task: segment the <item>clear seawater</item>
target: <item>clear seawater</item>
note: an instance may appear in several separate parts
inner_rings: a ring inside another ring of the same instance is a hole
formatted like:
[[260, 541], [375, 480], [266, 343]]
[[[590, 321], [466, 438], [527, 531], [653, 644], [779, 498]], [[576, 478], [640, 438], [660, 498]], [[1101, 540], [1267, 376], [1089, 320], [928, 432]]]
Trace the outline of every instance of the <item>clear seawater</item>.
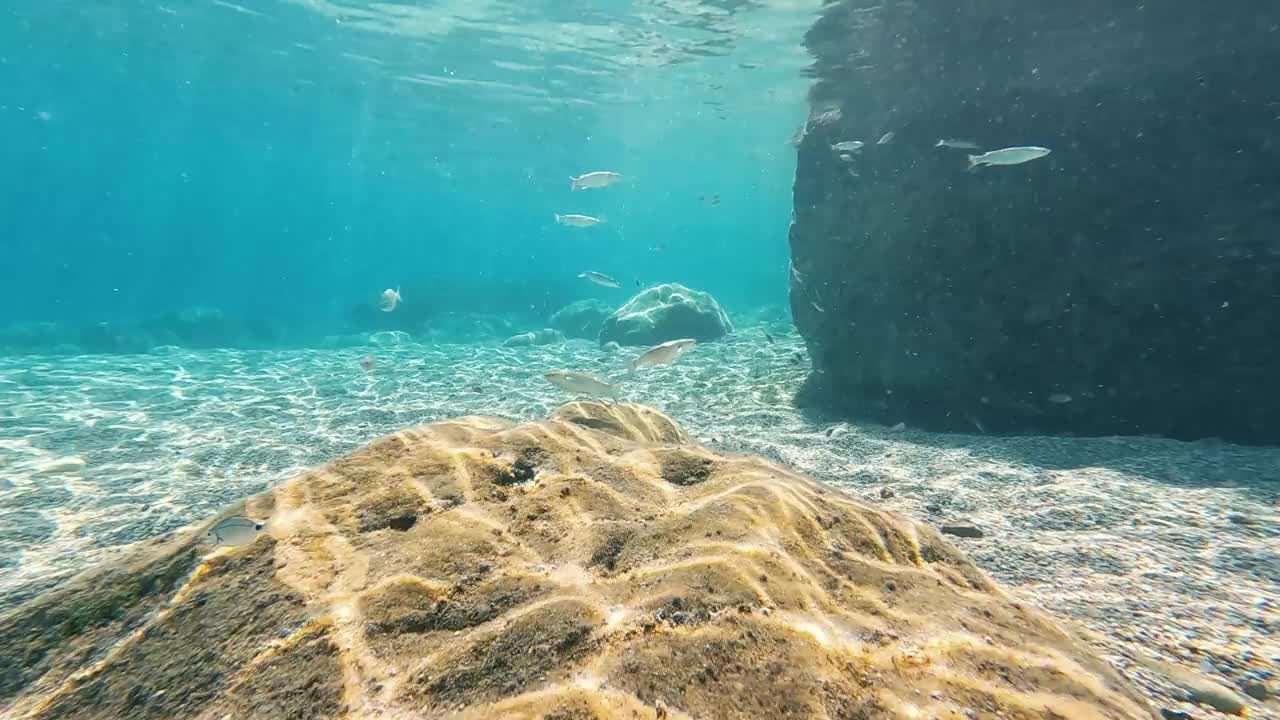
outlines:
[[[1100, 651], [1128, 671], [1141, 653], [1182, 660], [1188, 646], [1212, 647], [1219, 680], [1237, 683], [1264, 662], [1280, 663], [1275, 589], [1280, 586], [1280, 523], [1275, 506], [1280, 450], [1143, 438], [1006, 438], [899, 431], [804, 414], [790, 403], [810, 364], [786, 311], [795, 132], [806, 116], [809, 56], [800, 41], [821, 9], [821, 0], [359, 0], [8, 0], [0, 10], [0, 344], [0, 436], [0, 613], [135, 542], [199, 521], [239, 498], [405, 426], [471, 413], [540, 419], [566, 398], [541, 373], [566, 366], [617, 378], [628, 359], [582, 339], [545, 347], [503, 348], [503, 335], [542, 328], [551, 312], [576, 299], [597, 298], [620, 305], [640, 286], [673, 281], [714, 294], [736, 323], [736, 333], [628, 385], [626, 397], [662, 408], [710, 446], [759, 453], [920, 520], [973, 520], [987, 536], [956, 541], [1011, 591], [1101, 634]], [[568, 177], [599, 169], [623, 173], [622, 184], [571, 193]], [[557, 212], [604, 216], [598, 228], [556, 225]], [[399, 286], [405, 302], [394, 314], [377, 311], [379, 294]], [[618, 277], [621, 289], [599, 288], [576, 277], [589, 269]], [[1132, 673], [1154, 697], [1174, 697], [1167, 682]]]
[[[286, 346], [312, 345], [345, 329], [354, 306], [373, 305], [384, 288], [402, 287], [406, 313], [503, 312], [539, 317], [593, 291], [574, 276], [586, 269], [614, 274], [625, 284], [682, 281], [736, 307], [785, 302], [790, 191], [796, 154], [787, 140], [806, 115], [803, 35], [818, 10], [816, 3], [448, 0], [401, 4], [343, 0], [141, 1], [127, 0], [13, 0], [0, 9], [0, 203], [4, 251], [0, 288], [0, 326], [17, 323], [130, 323], [192, 308], [212, 308], [241, 324], [268, 323]], [[568, 177], [598, 169], [624, 173], [626, 187], [570, 194]], [[587, 231], [555, 225], [554, 213], [603, 215], [608, 223]]]

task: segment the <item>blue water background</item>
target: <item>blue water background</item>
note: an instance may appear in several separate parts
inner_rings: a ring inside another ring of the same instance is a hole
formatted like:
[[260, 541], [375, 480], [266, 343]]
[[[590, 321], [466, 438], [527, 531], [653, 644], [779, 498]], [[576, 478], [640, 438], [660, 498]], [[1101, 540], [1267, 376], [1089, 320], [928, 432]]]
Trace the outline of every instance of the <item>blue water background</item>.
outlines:
[[[348, 330], [354, 307], [373, 307], [383, 288], [402, 286], [406, 311], [524, 313], [532, 326], [569, 300], [593, 296], [623, 301], [637, 283], [678, 282], [713, 293], [733, 312], [786, 302], [787, 242], [795, 152], [787, 139], [805, 115], [802, 36], [811, 12], [699, 5], [698, 13], [675, 12], [660, 2], [445, 2], [399, 5], [321, 1], [165, 2], [15, 0], [0, 11], [0, 326], [49, 321], [70, 328], [96, 322], [130, 323], [194, 307], [218, 309], [235, 322], [266, 322], [283, 331], [282, 344], [306, 344]], [[570, 194], [568, 175], [605, 169], [624, 173], [626, 185]], [[554, 212], [604, 215], [608, 224], [585, 230], [555, 225]], [[625, 288], [611, 293], [574, 277], [588, 268], [616, 275]]]

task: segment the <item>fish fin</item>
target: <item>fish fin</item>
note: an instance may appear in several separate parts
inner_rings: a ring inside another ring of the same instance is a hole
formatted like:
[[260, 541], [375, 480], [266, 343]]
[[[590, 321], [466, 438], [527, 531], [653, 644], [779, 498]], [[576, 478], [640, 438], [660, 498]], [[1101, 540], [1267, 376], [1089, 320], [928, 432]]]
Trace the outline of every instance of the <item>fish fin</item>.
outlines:
[[980, 157], [979, 155], [971, 155], [967, 155], [969, 164], [967, 169], [970, 173], [975, 172], [980, 165], [977, 161]]

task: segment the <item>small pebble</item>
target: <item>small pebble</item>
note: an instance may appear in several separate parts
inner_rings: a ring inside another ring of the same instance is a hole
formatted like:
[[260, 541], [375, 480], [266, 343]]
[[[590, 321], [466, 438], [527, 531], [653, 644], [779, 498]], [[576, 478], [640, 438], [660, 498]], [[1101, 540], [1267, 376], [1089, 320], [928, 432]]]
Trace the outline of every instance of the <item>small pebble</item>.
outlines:
[[1241, 684], [1241, 690], [1247, 695], [1257, 700], [1264, 701], [1268, 699], [1269, 695], [1268, 688], [1263, 682], [1257, 681], [1248, 681]]
[[980, 538], [984, 537], [983, 531], [975, 525], [968, 523], [955, 523], [953, 524], [945, 525], [940, 528], [942, 533], [960, 537], [975, 538]]
[[894, 497], [895, 493], [892, 489], [887, 487], [883, 487], [880, 491], [880, 498], [886, 499]]

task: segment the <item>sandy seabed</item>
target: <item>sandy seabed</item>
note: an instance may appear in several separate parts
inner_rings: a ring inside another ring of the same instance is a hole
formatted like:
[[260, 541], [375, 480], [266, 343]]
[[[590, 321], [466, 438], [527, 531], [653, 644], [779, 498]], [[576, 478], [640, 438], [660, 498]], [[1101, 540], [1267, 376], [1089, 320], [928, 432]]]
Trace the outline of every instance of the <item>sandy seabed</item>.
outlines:
[[[876, 504], [940, 526], [964, 520], [982, 529], [982, 538], [954, 538], [972, 559], [1017, 595], [1085, 628], [1091, 643], [1163, 707], [1190, 710], [1167, 679], [1137, 661], [1150, 656], [1196, 669], [1231, 685], [1280, 679], [1280, 449], [1136, 438], [1005, 437], [937, 434], [823, 420], [792, 408], [791, 398], [809, 370], [802, 342], [792, 333], [768, 342], [759, 328], [747, 328], [725, 341], [703, 344], [673, 365], [627, 377], [625, 363], [634, 353], [607, 354], [588, 341], [528, 348], [469, 345], [386, 344], [347, 350], [264, 352], [167, 350], [140, 356], [0, 357], [0, 612], [108, 556], [114, 548], [206, 518], [227, 504], [405, 426], [473, 413], [526, 420], [543, 418], [569, 397], [541, 378], [547, 370], [569, 367], [620, 381], [626, 399], [660, 408], [710, 447], [763, 455]], [[1253, 717], [1280, 717], [1275, 699], [1253, 706]], [[359, 362], [369, 352], [377, 364], [367, 373]]]

